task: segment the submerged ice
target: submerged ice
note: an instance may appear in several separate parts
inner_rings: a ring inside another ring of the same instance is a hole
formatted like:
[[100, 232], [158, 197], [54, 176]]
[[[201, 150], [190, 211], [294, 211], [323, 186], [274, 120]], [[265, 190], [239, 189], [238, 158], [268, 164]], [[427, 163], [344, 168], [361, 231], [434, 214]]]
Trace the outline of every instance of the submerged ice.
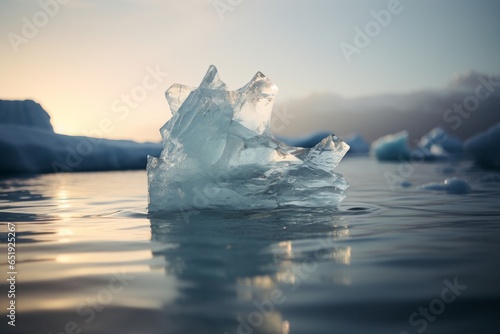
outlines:
[[164, 147], [160, 157], [148, 157], [147, 170], [148, 174], [149, 212], [163, 211], [167, 212], [202, 209], [236, 209], [240, 210], [265, 209], [292, 206], [336, 208], [345, 197], [348, 184], [342, 175], [333, 171], [350, 147], [335, 135], [329, 135], [312, 148], [302, 148], [290, 146], [276, 139], [270, 132], [270, 122], [273, 103], [278, 90], [277, 86], [259, 71], [246, 86], [231, 92], [219, 78], [216, 67], [210, 66], [206, 75], [198, 88], [175, 84], [167, 90], [166, 95], [173, 116], [161, 129]]

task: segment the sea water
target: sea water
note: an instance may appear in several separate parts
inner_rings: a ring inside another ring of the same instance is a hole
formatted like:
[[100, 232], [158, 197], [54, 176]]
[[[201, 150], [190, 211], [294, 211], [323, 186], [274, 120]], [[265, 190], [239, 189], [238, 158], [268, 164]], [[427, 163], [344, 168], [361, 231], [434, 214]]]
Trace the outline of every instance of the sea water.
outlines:
[[[254, 212], [209, 212], [198, 210], [163, 216], [152, 216], [147, 213], [147, 183], [145, 171], [53, 174], [28, 177], [4, 177], [0, 179], [1, 273], [5, 279], [11, 271], [8, 261], [8, 228], [15, 227], [15, 296], [7, 296], [12, 285], [4, 279], [0, 283], [1, 333], [293, 333], [491, 333], [500, 331], [500, 174], [473, 168], [469, 162], [443, 163], [379, 163], [367, 157], [347, 157], [337, 168], [351, 184], [347, 197], [337, 212], [301, 208]], [[469, 194], [457, 195], [417, 189], [420, 184], [441, 181], [453, 175], [468, 180], [472, 190]], [[15, 300], [15, 327], [9, 324], [9, 304]], [[411, 183], [411, 187], [400, 187], [402, 180]]]

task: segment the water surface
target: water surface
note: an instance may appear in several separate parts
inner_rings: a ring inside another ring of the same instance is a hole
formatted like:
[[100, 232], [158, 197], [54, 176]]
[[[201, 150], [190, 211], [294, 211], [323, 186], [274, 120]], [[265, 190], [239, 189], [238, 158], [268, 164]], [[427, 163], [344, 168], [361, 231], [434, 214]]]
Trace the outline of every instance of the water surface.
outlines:
[[[196, 212], [154, 217], [147, 214], [147, 188], [145, 171], [66, 174], [0, 178], [0, 212], [2, 251], [0, 270], [7, 277], [7, 223], [15, 223], [16, 232], [16, 328], [8, 326], [5, 314], [8, 286], [3, 279], [0, 288], [3, 319], [0, 325], [2, 333], [381, 333], [485, 333], [500, 331], [500, 246], [500, 174], [475, 169], [468, 163], [384, 164], [365, 158], [348, 157], [338, 167], [351, 184], [348, 196], [337, 212], [291, 209], [268, 212]], [[465, 177], [471, 185], [473, 191], [465, 196], [417, 190], [416, 185], [442, 180], [451, 176]], [[401, 188], [392, 176], [410, 181], [413, 187]]]

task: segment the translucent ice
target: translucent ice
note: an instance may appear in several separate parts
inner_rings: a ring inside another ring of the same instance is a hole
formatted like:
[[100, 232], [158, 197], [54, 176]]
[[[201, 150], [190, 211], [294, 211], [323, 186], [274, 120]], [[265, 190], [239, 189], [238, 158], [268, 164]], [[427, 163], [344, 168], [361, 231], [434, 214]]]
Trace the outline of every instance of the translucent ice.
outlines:
[[[280, 140], [289, 145], [308, 148], [313, 147], [323, 139], [331, 133], [325, 131], [321, 131], [298, 137], [294, 137], [276, 136], [276, 138]], [[356, 133], [352, 133], [343, 139], [348, 144], [350, 148], [347, 154], [367, 154], [370, 149], [370, 145], [363, 137]]]
[[272, 136], [269, 129], [272, 108], [278, 88], [259, 71], [246, 86], [231, 92], [219, 78], [215, 66], [210, 66], [198, 89], [176, 84], [167, 90], [166, 94], [173, 116], [161, 129], [164, 148], [160, 157], [148, 157], [149, 212], [163, 211], [167, 212], [204, 209], [235, 209], [239, 210], [264, 209], [292, 206], [336, 208], [345, 197], [348, 184], [343, 176], [333, 171], [350, 147], [334, 135], [329, 135], [312, 148], [300, 148], [286, 145]]
[[[275, 138], [283, 142], [288, 145], [293, 146], [306, 148], [310, 148], [316, 145], [327, 136], [331, 133], [329, 132], [321, 131], [302, 136], [294, 137], [290, 137], [275, 135]], [[352, 150], [351, 146], [349, 152]]]

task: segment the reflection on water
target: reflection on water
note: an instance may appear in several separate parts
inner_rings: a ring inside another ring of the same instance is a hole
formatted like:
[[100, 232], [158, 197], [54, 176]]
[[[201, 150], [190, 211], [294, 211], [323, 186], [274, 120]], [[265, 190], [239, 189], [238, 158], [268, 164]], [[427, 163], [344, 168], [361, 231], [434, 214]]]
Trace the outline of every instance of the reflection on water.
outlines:
[[[426, 193], [410, 188], [391, 191], [383, 175], [388, 170], [396, 173], [399, 166], [352, 158], [343, 162], [341, 171], [351, 182], [350, 192], [340, 211], [331, 212], [284, 209], [270, 212], [199, 212], [188, 215], [147, 216], [147, 188], [145, 172], [83, 173], [0, 179], [0, 241], [4, 247], [7, 241], [5, 226], [8, 221], [17, 225], [18, 323], [14, 333], [66, 333], [70, 327], [82, 333], [183, 333], [251, 334], [266, 333], [417, 333], [420, 328], [409, 322], [409, 316], [440, 296], [444, 280], [456, 280], [469, 287], [433, 321], [426, 320], [425, 333], [482, 333], [498, 331], [500, 259], [497, 255], [500, 240], [498, 178], [492, 176], [487, 183], [477, 170], [456, 167], [471, 184], [473, 192], [466, 196]], [[414, 184], [437, 181], [441, 176], [437, 164], [415, 165]], [[5, 302], [6, 281], [0, 281], [0, 302]], [[7, 272], [6, 257], [0, 255], [0, 271]], [[0, 322], [0, 333], [11, 333], [13, 329]]]
[[[336, 239], [348, 237], [348, 228], [341, 224], [340, 218], [329, 214], [316, 214], [323, 219], [312, 222], [310, 212], [297, 210], [279, 211], [247, 214], [235, 213], [221, 215], [210, 211], [190, 218], [188, 223], [182, 215], [172, 215], [161, 218], [151, 218], [152, 240], [169, 245], [177, 245], [161, 251], [154, 252], [154, 256], [163, 256], [167, 264], [167, 275], [175, 274], [178, 280], [188, 284], [180, 289], [180, 296], [176, 302], [177, 308], [195, 305], [206, 309], [206, 314], [201, 312], [193, 330], [200, 326], [219, 327], [221, 333], [228, 332], [288, 333], [294, 324], [280, 313], [280, 305], [286, 300], [287, 294], [292, 293], [299, 288], [301, 280], [307, 280], [317, 269], [320, 263], [331, 262], [347, 267], [350, 263], [351, 247], [336, 247]], [[342, 276], [332, 281], [334, 283], [350, 284], [349, 276]], [[304, 233], [314, 234], [321, 231], [322, 238], [302, 239]], [[190, 312], [180, 312], [188, 325], [193, 316]], [[219, 322], [215, 325], [211, 316], [215, 309], [218, 314]], [[220, 310], [229, 310], [224, 314], [220, 314]], [[298, 248], [293, 247], [296, 242], [300, 244]]]

